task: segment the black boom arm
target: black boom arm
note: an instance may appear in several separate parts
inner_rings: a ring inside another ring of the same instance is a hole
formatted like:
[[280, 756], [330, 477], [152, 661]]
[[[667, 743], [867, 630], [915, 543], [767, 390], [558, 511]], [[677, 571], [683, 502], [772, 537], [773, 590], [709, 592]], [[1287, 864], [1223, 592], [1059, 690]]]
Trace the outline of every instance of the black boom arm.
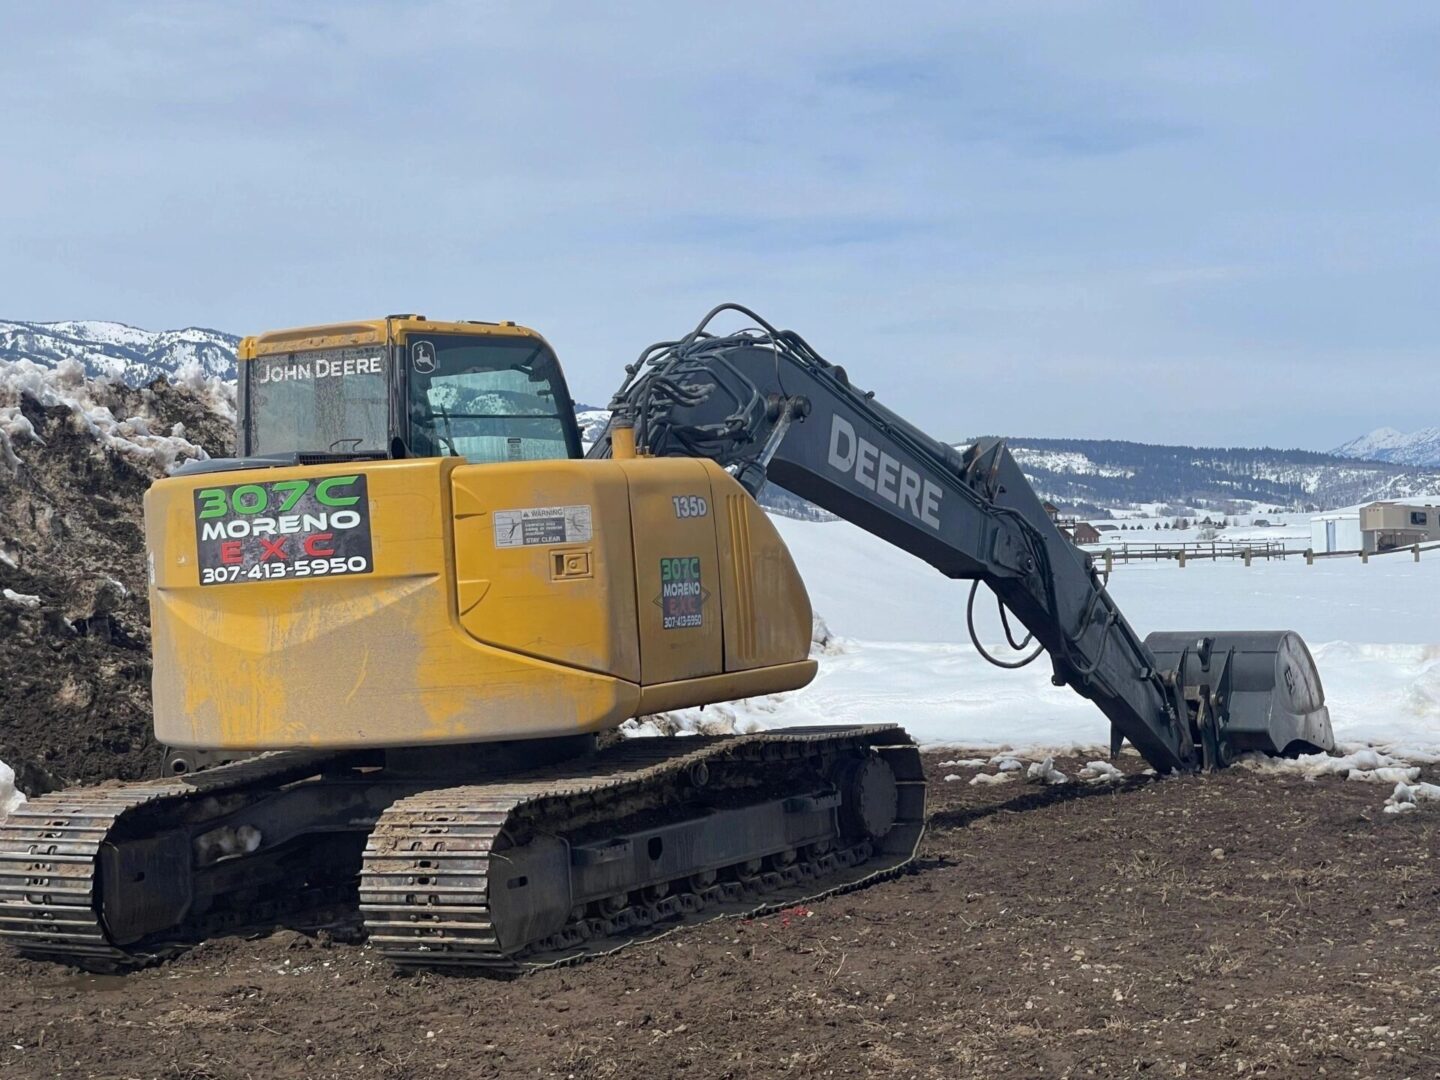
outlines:
[[[1055, 685], [1068, 685], [1097, 704], [1112, 722], [1112, 747], [1124, 736], [1160, 771], [1187, 770], [1222, 754], [1219, 726], [1225, 719], [1224, 703], [1202, 707], [1183, 672], [1194, 659], [1188, 652], [1165, 670], [1116, 607], [1091, 561], [1059, 531], [1002, 440], [983, 440], [961, 452], [924, 434], [851, 384], [843, 368], [830, 364], [794, 332], [777, 330], [746, 308], [722, 304], [685, 338], [653, 346], [627, 369], [627, 378], [612, 403], [612, 424], [633, 423], [638, 450], [658, 456], [708, 457], [727, 468], [754, 495], [768, 479], [928, 562], [948, 577], [973, 580], [966, 620], [978, 648], [972, 615], [976, 588], [983, 581], [1018, 620], [1050, 657]], [[716, 315], [729, 309], [752, 319], [756, 327], [724, 337], [705, 330]], [[1224, 682], [1231, 657], [1227, 652], [1204, 682]], [[1038, 656], [1038, 649], [1022, 660], [992, 662], [1018, 668]], [[609, 456], [608, 431], [591, 455]], [[1208, 646], [1204, 647], [1204, 672], [1212, 668]]]

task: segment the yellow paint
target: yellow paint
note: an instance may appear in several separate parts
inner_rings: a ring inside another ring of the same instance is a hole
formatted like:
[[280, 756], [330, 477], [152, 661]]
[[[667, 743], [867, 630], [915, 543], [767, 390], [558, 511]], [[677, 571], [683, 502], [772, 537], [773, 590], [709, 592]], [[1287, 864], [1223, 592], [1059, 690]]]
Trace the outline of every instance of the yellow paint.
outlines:
[[[626, 474], [629, 483], [632, 525], [635, 540], [633, 549], [643, 684], [670, 682], [723, 672], [723, 641], [718, 600], [719, 573], [711, 489], [711, 472], [725, 475], [711, 463], [682, 458], [637, 458], [612, 463]], [[701, 626], [682, 629], [664, 629], [663, 618], [661, 561], [698, 558], [701, 573], [700, 584], [705, 595], [700, 612]], [[678, 518], [674, 497], [699, 497], [706, 500], [708, 512], [703, 516]]]
[[611, 456], [615, 459], [633, 459], [636, 455], [636, 448], [634, 428], [630, 422], [623, 423], [613, 423], [610, 429], [611, 445]]
[[[636, 598], [628, 492], [624, 473], [609, 462], [540, 461], [458, 466], [452, 474], [456, 568], [463, 598], [460, 623], [475, 640], [526, 655], [610, 675], [635, 683], [640, 681], [640, 653], [636, 633]], [[496, 546], [494, 512], [574, 505], [590, 509], [592, 539], [573, 544]], [[591, 576], [557, 577], [555, 559], [588, 554]], [[470, 582], [488, 582], [482, 593]]]
[[237, 359], [248, 362], [259, 357], [320, 349], [391, 343], [404, 344], [409, 335], [458, 334], [477, 336], [526, 337], [544, 341], [542, 335], [532, 329], [509, 322], [489, 323], [428, 320], [420, 316], [357, 321], [352, 323], [287, 329], [242, 338], [237, 350]]
[[640, 716], [741, 698], [781, 692], [809, 684], [819, 667], [815, 661], [809, 659], [793, 663], [777, 665], [743, 673], [730, 673], [646, 686], [641, 689]]

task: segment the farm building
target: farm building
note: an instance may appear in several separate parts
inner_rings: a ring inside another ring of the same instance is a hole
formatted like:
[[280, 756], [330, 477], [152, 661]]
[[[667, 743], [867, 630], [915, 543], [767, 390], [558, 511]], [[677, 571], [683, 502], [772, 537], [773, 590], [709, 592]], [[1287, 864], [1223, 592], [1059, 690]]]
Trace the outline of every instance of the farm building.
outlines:
[[1323, 513], [1311, 518], [1311, 549], [1318, 554], [1341, 552], [1357, 552], [1362, 550], [1363, 542], [1360, 524], [1360, 512], [1357, 508]]
[[1098, 530], [1091, 524], [1084, 522], [1078, 522], [1070, 530], [1071, 538], [1076, 545], [1085, 545], [1099, 543], [1101, 536]]

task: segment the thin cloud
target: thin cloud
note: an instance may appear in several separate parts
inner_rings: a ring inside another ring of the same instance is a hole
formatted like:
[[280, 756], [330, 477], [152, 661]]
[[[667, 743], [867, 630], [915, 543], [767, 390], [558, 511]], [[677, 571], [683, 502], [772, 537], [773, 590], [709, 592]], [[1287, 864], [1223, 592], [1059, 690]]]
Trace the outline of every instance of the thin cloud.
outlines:
[[1329, 446], [1382, 423], [1409, 430], [1437, 422], [1435, 182], [1440, 152], [1433, 43], [1440, 38], [1440, 11], [1430, 4], [1269, 6], [1236, 2], [1166, 9], [1123, 3], [909, 4], [879, 16], [872, 3], [827, 5], [825, 16], [746, 1], [715, 9], [651, 2], [617, 8], [427, 2], [184, 4], [139, 0], [125, 5], [11, 5], [3, 19], [8, 56], [0, 80], [10, 153], [0, 176], [0, 278], [9, 311], [22, 318], [110, 317], [153, 327], [199, 323], [241, 332], [398, 310], [531, 322], [558, 346], [581, 398], [603, 400], [643, 344], [684, 331], [716, 301], [735, 298], [800, 331], [892, 406], [941, 436], [974, 428], [1175, 440], [1202, 414], [1205, 440]]

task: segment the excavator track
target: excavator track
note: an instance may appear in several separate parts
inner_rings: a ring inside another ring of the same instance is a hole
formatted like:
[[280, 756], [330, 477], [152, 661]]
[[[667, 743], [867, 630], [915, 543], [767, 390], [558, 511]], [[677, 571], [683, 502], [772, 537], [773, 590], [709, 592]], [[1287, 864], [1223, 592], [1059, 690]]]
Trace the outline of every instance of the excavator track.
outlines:
[[242, 795], [248, 787], [270, 792], [280, 785], [317, 774], [340, 755], [303, 752], [270, 753], [177, 779], [62, 791], [34, 798], [0, 821], [0, 939], [30, 957], [68, 963], [98, 971], [114, 971], [152, 963], [208, 936], [300, 908], [341, 899], [344, 889], [298, 889], [289, 894], [275, 894], [240, 916], [228, 910], [183, 921], [162, 938], [134, 946], [116, 945], [102, 907], [102, 872], [106, 851], [139, 813], [170, 814], [188, 802]]
[[0, 939], [26, 955], [102, 972], [152, 964], [211, 936], [353, 909], [358, 867], [361, 911], [374, 946], [401, 966], [465, 966], [515, 971], [578, 960], [705, 918], [767, 910], [859, 886], [894, 872], [911, 859], [923, 828], [924, 780], [916, 749], [900, 728], [886, 726], [781, 731], [747, 736], [627, 740], [601, 753], [514, 775], [429, 791], [424, 776], [377, 767], [376, 759], [342, 753], [278, 752], [176, 778], [54, 793], [34, 799], [0, 823]]
[[593, 757], [503, 782], [432, 790], [399, 800], [382, 814], [367, 843], [360, 885], [361, 908], [371, 943], [401, 967], [465, 967], [515, 972], [573, 962], [690, 924], [720, 916], [762, 913], [859, 887], [896, 873], [912, 859], [924, 827], [925, 783], [917, 749], [902, 729], [889, 726], [790, 729], [743, 736], [629, 740]]

